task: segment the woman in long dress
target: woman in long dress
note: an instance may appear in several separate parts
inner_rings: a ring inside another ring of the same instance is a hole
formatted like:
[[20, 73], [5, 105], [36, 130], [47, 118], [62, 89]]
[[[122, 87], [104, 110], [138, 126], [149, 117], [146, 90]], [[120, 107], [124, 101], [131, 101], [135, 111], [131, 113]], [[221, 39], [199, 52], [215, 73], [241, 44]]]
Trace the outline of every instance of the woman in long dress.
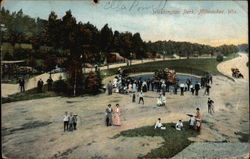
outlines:
[[119, 104], [116, 104], [116, 108], [114, 110], [114, 118], [113, 125], [116, 126], [121, 126], [120, 117], [120, 113]]
[[201, 129], [201, 116], [199, 108], [195, 109], [197, 110], [195, 118], [194, 127], [195, 130], [200, 131]]

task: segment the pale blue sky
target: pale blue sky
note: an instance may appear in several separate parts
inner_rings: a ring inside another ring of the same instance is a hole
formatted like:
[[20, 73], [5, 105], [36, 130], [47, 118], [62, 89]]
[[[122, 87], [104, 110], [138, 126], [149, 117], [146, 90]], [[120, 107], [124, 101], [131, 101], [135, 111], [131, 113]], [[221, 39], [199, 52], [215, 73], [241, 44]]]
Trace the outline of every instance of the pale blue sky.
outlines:
[[[166, 2], [161, 0], [155, 1], [129, 0], [131, 1], [111, 0], [100, 0], [99, 5], [92, 5], [90, 0], [48, 1], [16, 0], [9, 0], [3, 6], [11, 11], [17, 11], [22, 9], [24, 13], [32, 17], [38, 17], [47, 19], [51, 11], [55, 11], [58, 16], [62, 17], [67, 10], [71, 9], [73, 16], [75, 16], [78, 21], [89, 22], [97, 26], [100, 30], [107, 22], [113, 30], [124, 31], [129, 31], [133, 33], [140, 32], [142, 38], [146, 41], [166, 40], [187, 41], [208, 44], [212, 45], [248, 43], [248, 11], [247, 2], [231, 1], [168, 1]], [[224, 14], [206, 14], [200, 15], [198, 14], [201, 9], [213, 10], [224, 10]], [[154, 14], [153, 11], [161, 9], [167, 11], [180, 11], [180, 14]], [[183, 14], [183, 10], [193, 10], [195, 14]], [[228, 14], [228, 10], [232, 9], [237, 12], [233, 14]]]

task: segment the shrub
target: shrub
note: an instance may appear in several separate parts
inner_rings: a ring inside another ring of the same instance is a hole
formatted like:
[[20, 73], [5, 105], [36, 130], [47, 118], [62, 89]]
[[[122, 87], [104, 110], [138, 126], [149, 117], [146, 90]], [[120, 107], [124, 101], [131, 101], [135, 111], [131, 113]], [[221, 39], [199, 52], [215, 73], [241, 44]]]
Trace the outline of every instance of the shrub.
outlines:
[[216, 58], [216, 59], [218, 62], [222, 62], [223, 60], [223, 55], [222, 54], [218, 54]]
[[100, 77], [98, 77], [98, 76], [95, 72], [91, 71], [90, 71], [86, 80], [86, 88], [89, 93], [91, 93], [95, 94], [99, 92], [99, 89], [101, 86], [102, 85], [100, 81], [101, 81]]
[[56, 93], [65, 95], [69, 95], [70, 93], [70, 89], [71, 91], [70, 86], [66, 81], [62, 80], [57, 80], [59, 81], [55, 81], [53, 84], [53, 89]]

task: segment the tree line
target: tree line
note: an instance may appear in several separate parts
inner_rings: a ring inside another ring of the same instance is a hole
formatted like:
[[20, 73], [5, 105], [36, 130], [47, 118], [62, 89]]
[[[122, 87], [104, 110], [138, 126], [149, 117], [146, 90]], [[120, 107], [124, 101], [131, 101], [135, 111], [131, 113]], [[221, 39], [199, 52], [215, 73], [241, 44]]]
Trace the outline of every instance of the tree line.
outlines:
[[39, 54], [39, 50], [40, 46], [51, 46], [54, 50], [48, 55], [61, 56], [69, 58], [77, 58], [90, 63], [103, 63], [110, 52], [118, 52], [122, 56], [126, 58], [134, 58], [138, 59], [151, 57], [158, 53], [166, 56], [170, 56], [174, 54], [187, 57], [192, 56], [199, 56], [205, 54], [213, 55], [216, 53], [220, 53], [224, 55], [237, 52], [238, 50], [237, 46], [233, 45], [224, 45], [217, 47], [213, 47], [208, 45], [186, 42], [165, 41], [147, 42], [142, 40], [140, 33], [137, 33], [113, 31], [106, 23], [100, 30], [95, 26], [89, 22], [85, 23], [77, 22], [69, 9], [62, 18], [58, 18], [55, 12], [51, 12], [47, 20], [37, 18], [35, 19], [23, 14], [22, 10], [11, 13], [2, 7], [0, 16], [2, 23], [4, 23], [7, 29], [4, 34], [3, 41], [9, 42], [14, 45], [16, 43], [28, 43], [32, 44], [32, 49], [37, 50], [36, 54]]

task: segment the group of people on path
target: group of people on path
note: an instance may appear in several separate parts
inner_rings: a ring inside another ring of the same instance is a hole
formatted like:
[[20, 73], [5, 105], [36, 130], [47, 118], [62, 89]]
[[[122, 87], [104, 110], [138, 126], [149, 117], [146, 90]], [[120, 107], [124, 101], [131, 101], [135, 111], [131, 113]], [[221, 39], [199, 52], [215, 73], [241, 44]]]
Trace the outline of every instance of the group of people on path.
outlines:
[[[20, 89], [21, 94], [23, 92], [25, 92], [25, 83], [26, 83], [24, 78], [20, 78], [18, 81]], [[40, 78], [37, 83], [37, 90], [39, 93], [43, 91], [44, 83], [44, 81]], [[47, 80], [47, 85], [48, 91], [51, 91], [52, 90], [53, 80], [51, 77], [51, 75]]]
[[71, 112], [70, 113], [68, 116], [68, 112], [65, 112], [65, 114], [63, 118], [64, 126], [64, 132], [66, 131], [70, 131], [77, 130], [77, 121], [78, 115], [76, 114], [72, 115], [74, 114]]
[[[37, 83], [37, 86], [38, 92], [42, 92], [43, 90], [44, 83], [42, 79], [40, 78]], [[48, 91], [51, 91], [52, 90], [53, 78], [52, 80], [51, 75], [47, 80], [47, 85]]]

